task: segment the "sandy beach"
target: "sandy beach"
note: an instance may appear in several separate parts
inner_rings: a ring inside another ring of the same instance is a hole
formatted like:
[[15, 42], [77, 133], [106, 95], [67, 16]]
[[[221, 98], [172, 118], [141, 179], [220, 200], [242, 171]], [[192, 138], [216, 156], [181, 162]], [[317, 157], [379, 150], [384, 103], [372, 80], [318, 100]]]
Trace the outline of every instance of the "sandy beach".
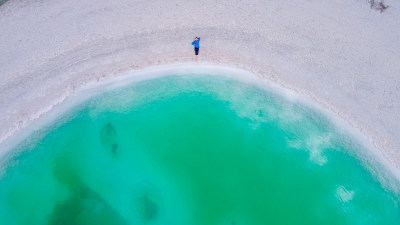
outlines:
[[[366, 137], [393, 166], [400, 170], [400, 29], [400, 2], [392, 0], [384, 1], [390, 7], [382, 13], [371, 8], [367, 1], [298, 1], [292, 0], [283, 2], [250, 0], [212, 1], [130, 1], [126, 0], [108, 1], [102, 0], [82, 1], [74, 0], [68, 1], [10, 0], [0, 7], [0, 119], [0, 143], [12, 136], [58, 104], [62, 103], [69, 95], [88, 83], [120, 76], [129, 70], [138, 70], [154, 66], [185, 63], [195, 63], [207, 65], [225, 65], [249, 71], [270, 82], [285, 87], [310, 98], [342, 119]], [[195, 36], [201, 37], [199, 62], [194, 62], [192, 42]]]

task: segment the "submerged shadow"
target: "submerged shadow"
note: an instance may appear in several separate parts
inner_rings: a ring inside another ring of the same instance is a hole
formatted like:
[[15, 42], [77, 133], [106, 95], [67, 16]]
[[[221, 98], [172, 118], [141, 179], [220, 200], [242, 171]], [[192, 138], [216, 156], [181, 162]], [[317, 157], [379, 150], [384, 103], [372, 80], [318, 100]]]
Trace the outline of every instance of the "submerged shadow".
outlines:
[[110, 123], [108, 123], [101, 129], [100, 134], [100, 138], [103, 148], [115, 154], [117, 153], [118, 146], [117, 134], [116, 130], [112, 124]]
[[66, 163], [64, 162], [56, 165], [53, 172], [56, 179], [67, 188], [70, 193], [70, 197], [56, 204], [49, 218], [48, 223], [50, 225], [91, 225], [89, 224], [98, 225], [121, 225], [128, 224], [116, 210], [108, 203], [105, 200], [102, 196], [83, 183], [77, 172]]

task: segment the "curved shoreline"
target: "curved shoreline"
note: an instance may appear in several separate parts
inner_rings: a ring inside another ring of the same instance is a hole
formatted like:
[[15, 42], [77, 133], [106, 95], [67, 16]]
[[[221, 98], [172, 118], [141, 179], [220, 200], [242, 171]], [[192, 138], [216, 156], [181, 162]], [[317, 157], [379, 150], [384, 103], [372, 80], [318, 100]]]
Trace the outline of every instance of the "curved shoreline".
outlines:
[[[150, 67], [144, 69], [128, 71], [118, 76], [98, 81], [94, 81], [82, 86], [78, 87], [72, 92], [66, 96], [62, 102], [51, 106], [49, 111], [40, 115], [38, 119], [29, 122], [25, 129], [17, 131], [14, 135], [2, 142], [0, 149], [0, 175], [4, 172], [7, 160], [16, 153], [10, 151], [21, 143], [26, 144], [33, 142], [48, 134], [43, 130], [55, 123], [59, 123], [58, 118], [80, 104], [93, 97], [101, 94], [133, 83], [147, 80], [156, 79], [166, 76], [177, 76], [190, 74], [197, 75], [202, 75], [225, 76], [236, 80], [254, 85], [267, 91], [282, 96], [290, 101], [297, 102], [313, 110], [327, 118], [336, 127], [343, 133], [349, 135], [351, 139], [355, 141], [354, 145], [366, 150], [368, 152], [349, 152], [359, 158], [360, 162], [377, 178], [382, 185], [397, 194], [400, 194], [398, 183], [400, 183], [400, 172], [394, 167], [379, 153], [375, 147], [371, 145], [370, 140], [336, 114], [316, 102], [308, 96], [302, 95], [275, 83], [261, 78], [250, 72], [228, 66], [219, 66], [207, 64], [190, 63], [184, 64], [180, 63], [170, 65]], [[27, 142], [23, 140], [29, 137], [34, 137]]]
[[[9, 1], [0, 7], [0, 29], [5, 32], [0, 38], [0, 72], [4, 77], [0, 84], [0, 143], [13, 134], [29, 125], [30, 121], [35, 120], [61, 102], [78, 88], [96, 80], [106, 80], [133, 69], [138, 70], [152, 66], [192, 62], [191, 38], [196, 35], [201, 37], [200, 63], [228, 65], [249, 71], [262, 78], [309, 97], [344, 120], [367, 137], [396, 170], [400, 170], [400, 105], [398, 101], [400, 94], [400, 82], [397, 77], [400, 72], [400, 53], [392, 49], [400, 49], [399, 32], [397, 28], [400, 22], [400, 2], [387, 2], [393, 7], [382, 15], [368, 9], [364, 4], [356, 5], [344, 1], [333, 3], [326, 2], [318, 3], [305, 2], [299, 5], [294, 2], [259, 4], [255, 1], [222, 3], [206, 2], [191, 2], [167, 3], [157, 0], [145, 3], [137, 2], [127, 3], [98, 0], [94, 3], [56, 1], [49, 3], [31, 1], [23, 2]], [[199, 9], [195, 12], [189, 10], [195, 6]]]

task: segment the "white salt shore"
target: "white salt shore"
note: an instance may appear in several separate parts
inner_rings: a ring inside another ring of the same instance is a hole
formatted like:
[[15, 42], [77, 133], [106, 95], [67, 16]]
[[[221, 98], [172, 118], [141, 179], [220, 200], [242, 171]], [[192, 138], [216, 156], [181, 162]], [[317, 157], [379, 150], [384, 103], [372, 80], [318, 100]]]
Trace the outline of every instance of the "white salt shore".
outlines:
[[[150, 0], [146, 1], [118, 0], [114, 1], [98, 0], [54, 0], [50, 1], [36, 0], [8, 0], [0, 9], [0, 145], [73, 93], [80, 87], [92, 82], [123, 76], [127, 71], [138, 70], [153, 66], [186, 63], [206, 65], [225, 65], [246, 70], [271, 83], [285, 87], [311, 99], [345, 121], [364, 136], [395, 169], [400, 172], [400, 2], [395, 0], [384, 1], [390, 7], [382, 13], [370, 8], [365, 0], [277, 1], [236, 0], [222, 1], [209, 0], [205, 1], [176, 1]], [[194, 36], [201, 36], [200, 62], [194, 62], [192, 42]]]

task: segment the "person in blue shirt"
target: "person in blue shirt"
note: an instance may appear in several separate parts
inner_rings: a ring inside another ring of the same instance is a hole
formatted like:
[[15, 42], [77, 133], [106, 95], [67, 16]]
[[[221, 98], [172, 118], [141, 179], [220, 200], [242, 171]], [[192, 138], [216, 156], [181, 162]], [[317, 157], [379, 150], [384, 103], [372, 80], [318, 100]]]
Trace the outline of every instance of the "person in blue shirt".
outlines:
[[194, 45], [195, 54], [196, 60], [198, 59], [199, 47], [199, 45], [200, 37], [195, 37], [195, 39], [192, 43], [192, 45]]

